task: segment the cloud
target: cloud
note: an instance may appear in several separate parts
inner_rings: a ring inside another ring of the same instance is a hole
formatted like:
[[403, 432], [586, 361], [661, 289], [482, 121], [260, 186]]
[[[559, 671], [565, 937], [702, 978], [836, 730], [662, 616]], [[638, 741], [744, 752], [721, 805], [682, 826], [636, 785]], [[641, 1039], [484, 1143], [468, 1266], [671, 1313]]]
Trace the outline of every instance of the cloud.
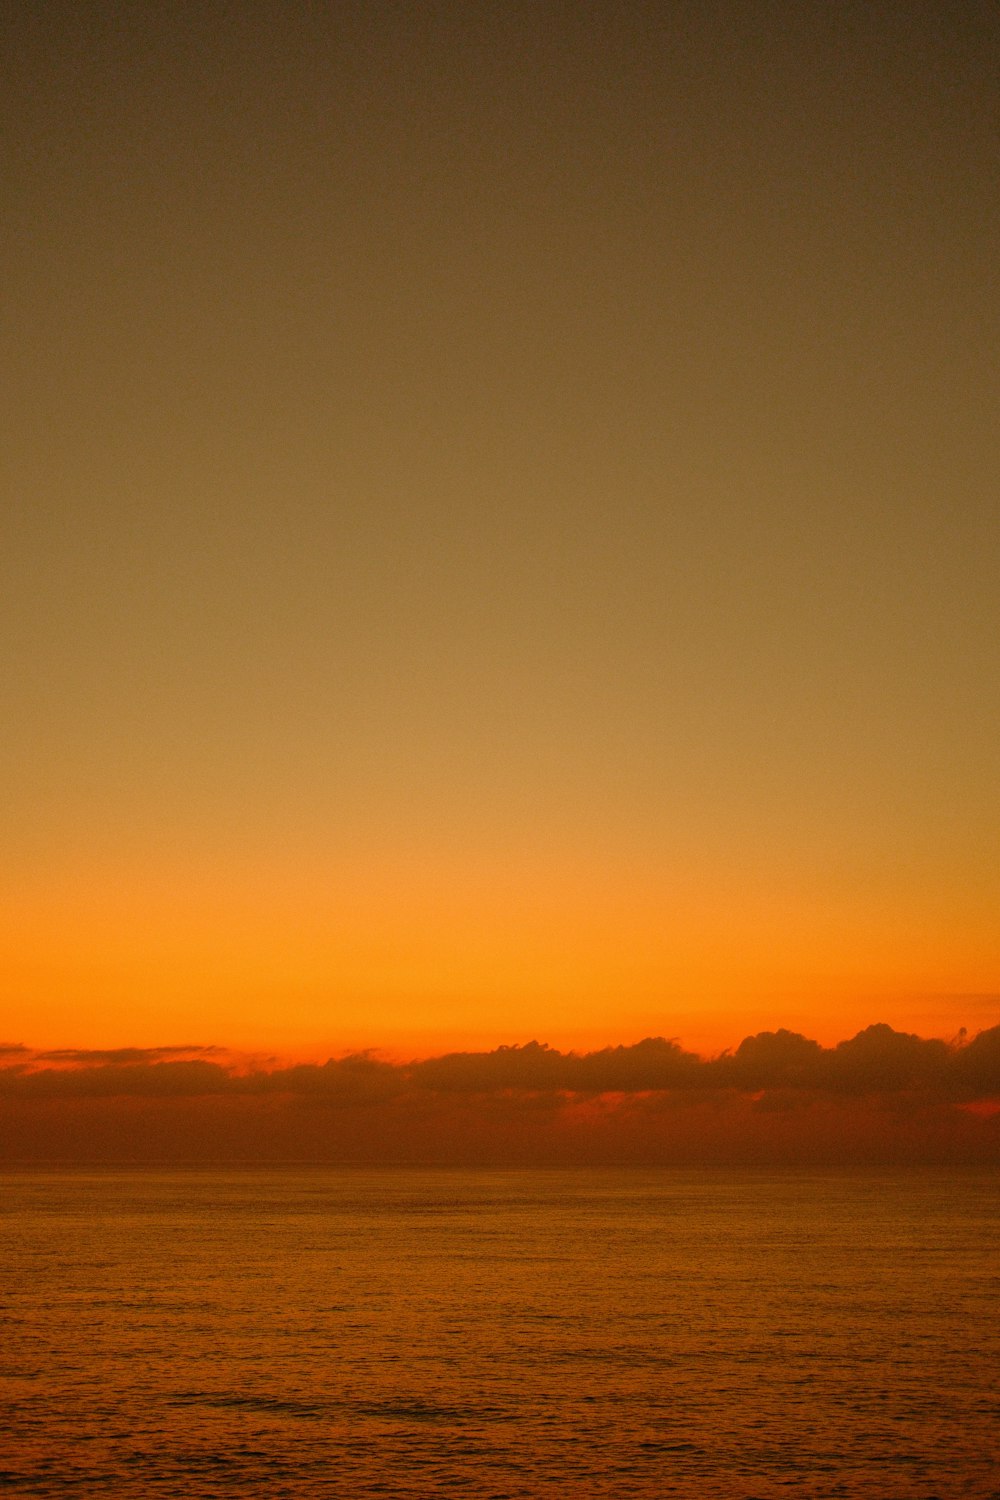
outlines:
[[798, 1033], [780, 1029], [776, 1032], [763, 1032], [744, 1039], [732, 1056], [727, 1055], [718, 1061], [715, 1069], [721, 1082], [750, 1091], [773, 1088], [814, 1087], [819, 1085], [825, 1051], [818, 1043]]
[[1000, 1115], [989, 1103], [1000, 1100], [1000, 1025], [964, 1043], [920, 1038], [879, 1023], [830, 1049], [789, 1029], [757, 1033], [719, 1057], [704, 1059], [663, 1037], [584, 1053], [563, 1052], [538, 1041], [395, 1064], [367, 1051], [319, 1063], [284, 1065], [238, 1057], [218, 1047], [36, 1051], [12, 1045], [0, 1060], [0, 1160], [409, 1162], [427, 1164], [663, 1164], [673, 1162], [1000, 1161]]
[[407, 1076], [402, 1068], [378, 1059], [369, 1051], [338, 1059], [330, 1059], [323, 1066], [306, 1064], [265, 1072], [259, 1071], [242, 1080], [244, 1092], [288, 1093], [327, 1103], [353, 1104], [382, 1102], [402, 1092], [407, 1087]]
[[224, 1053], [224, 1049], [212, 1046], [190, 1046], [174, 1045], [149, 1048], [84, 1049], [68, 1048], [36, 1052], [35, 1057], [42, 1061], [96, 1066], [102, 1064], [119, 1065], [139, 1065], [155, 1063], [175, 1058], [217, 1056]]
[[0, 1067], [0, 1090], [55, 1096], [86, 1094], [136, 1096], [285, 1093], [334, 1102], [375, 1102], [412, 1092], [478, 1096], [512, 1092], [561, 1095], [630, 1094], [669, 1091], [798, 1091], [859, 1096], [914, 1092], [958, 1101], [1000, 1096], [1000, 1025], [964, 1043], [921, 1038], [878, 1022], [830, 1049], [792, 1030], [762, 1032], [745, 1038], [734, 1051], [706, 1060], [682, 1048], [675, 1039], [653, 1038], [585, 1053], [564, 1052], [537, 1041], [480, 1052], [456, 1052], [405, 1064], [389, 1063], [370, 1050], [317, 1064], [250, 1066], [222, 1048], [173, 1046], [95, 1050], [69, 1048], [34, 1052], [20, 1044], [5, 1049], [12, 1061]]
[[569, 1080], [572, 1058], [535, 1040], [524, 1045], [502, 1046], [488, 1053], [454, 1053], [409, 1065], [408, 1074], [418, 1087], [446, 1093], [476, 1094], [510, 1090], [561, 1091], [571, 1087]]
[[572, 1086], [577, 1090], [597, 1092], [618, 1092], [629, 1093], [697, 1086], [705, 1066], [696, 1054], [685, 1051], [674, 1039], [647, 1038], [631, 1046], [610, 1047], [573, 1059]]
[[1000, 1098], [1000, 1024], [980, 1033], [953, 1054], [952, 1066], [958, 1089], [959, 1097], [969, 1100]]
[[0, 1092], [22, 1097], [126, 1097], [201, 1096], [232, 1091], [236, 1083], [235, 1077], [220, 1064], [202, 1060], [186, 1060], [173, 1062], [147, 1062], [128, 1065], [100, 1064], [92, 1066], [49, 1068], [37, 1070], [0, 1070]]
[[926, 1040], [910, 1033], [899, 1033], [883, 1023], [870, 1026], [851, 1039], [840, 1043], [824, 1061], [830, 1086], [851, 1093], [877, 1093], [936, 1086], [948, 1079], [957, 1056], [956, 1050], [943, 1041], [935, 1039]]

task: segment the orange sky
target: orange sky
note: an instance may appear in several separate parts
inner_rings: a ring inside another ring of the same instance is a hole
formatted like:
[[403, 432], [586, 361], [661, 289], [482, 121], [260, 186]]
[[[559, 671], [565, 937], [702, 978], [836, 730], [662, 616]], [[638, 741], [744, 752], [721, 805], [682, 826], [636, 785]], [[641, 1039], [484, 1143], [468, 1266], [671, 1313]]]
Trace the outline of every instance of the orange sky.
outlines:
[[848, 4], [826, 10], [731, 3], [701, 11], [640, 2], [626, 7], [209, 4], [189, 13], [59, 5], [15, 18], [6, 191], [13, 229], [1, 254], [14, 331], [3, 401], [5, 490], [12, 498], [0, 564], [6, 813], [0, 857], [0, 1036], [40, 1047], [210, 1043], [312, 1058], [374, 1045], [397, 1057], [535, 1038], [585, 1048], [662, 1033], [708, 1053], [782, 1024], [832, 1042], [877, 1019], [939, 1037], [998, 1021], [1000, 513], [996, 500], [995, 78], [1000, 39], [985, 10]]
[[972, 905], [886, 897], [873, 909], [848, 888], [819, 890], [742, 875], [723, 884], [709, 871], [696, 886], [689, 865], [670, 871], [543, 867], [544, 885], [528, 862], [412, 859], [393, 867], [359, 855], [337, 870], [298, 862], [292, 867], [158, 870], [138, 878], [133, 867], [60, 873], [6, 904], [2, 956], [4, 981], [19, 998], [11, 1036], [42, 1046], [158, 1045], [164, 1038], [311, 1057], [372, 1045], [398, 1057], [540, 1036], [556, 1045], [586, 1047], [667, 1034], [705, 1052], [736, 1044], [747, 1031], [786, 1026], [832, 1043], [877, 1018], [942, 1037], [996, 1022], [997, 998], [986, 990], [995, 956], [994, 914]]

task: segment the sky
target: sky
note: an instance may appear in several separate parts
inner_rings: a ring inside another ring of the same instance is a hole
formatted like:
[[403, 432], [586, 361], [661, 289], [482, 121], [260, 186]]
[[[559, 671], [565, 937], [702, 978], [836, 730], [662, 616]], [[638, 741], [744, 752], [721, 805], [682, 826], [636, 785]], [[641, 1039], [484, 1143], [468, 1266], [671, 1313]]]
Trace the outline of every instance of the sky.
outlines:
[[160, 7], [53, 3], [6, 11], [3, 464], [0, 1040], [36, 1050], [214, 1048], [311, 1064], [372, 1048], [387, 1064], [537, 1043], [581, 1055], [666, 1036], [706, 1057], [782, 1027], [831, 1048], [876, 1023], [946, 1041], [1000, 1022], [1000, 672], [997, 321], [1000, 17], [988, 3], [616, 3], [178, 3]]

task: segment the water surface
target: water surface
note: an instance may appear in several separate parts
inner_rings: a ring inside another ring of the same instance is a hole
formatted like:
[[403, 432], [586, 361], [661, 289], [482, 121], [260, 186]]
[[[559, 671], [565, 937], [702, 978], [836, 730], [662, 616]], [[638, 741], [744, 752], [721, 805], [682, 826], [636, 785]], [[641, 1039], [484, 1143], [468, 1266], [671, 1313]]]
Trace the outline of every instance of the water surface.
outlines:
[[288, 1170], [25, 1173], [0, 1177], [0, 1488], [35, 1496], [464, 1496], [477, 1500], [559, 1496], [818, 1497], [1000, 1497], [999, 1197], [996, 1178], [976, 1173]]

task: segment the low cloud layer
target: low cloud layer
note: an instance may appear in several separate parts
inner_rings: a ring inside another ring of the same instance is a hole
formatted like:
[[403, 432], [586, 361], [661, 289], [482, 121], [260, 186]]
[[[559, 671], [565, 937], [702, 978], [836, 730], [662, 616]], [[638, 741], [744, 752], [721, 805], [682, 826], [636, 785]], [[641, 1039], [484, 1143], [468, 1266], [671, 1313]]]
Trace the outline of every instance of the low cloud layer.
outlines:
[[207, 1057], [225, 1055], [222, 1048], [211, 1046], [179, 1046], [175, 1045], [151, 1048], [83, 1049], [69, 1048], [35, 1052], [33, 1056], [36, 1061], [75, 1064], [91, 1067], [103, 1065], [125, 1065], [138, 1066], [158, 1063], [179, 1058], [187, 1059], [197, 1056]]
[[538, 1042], [396, 1064], [364, 1052], [317, 1064], [285, 1065], [238, 1059], [219, 1048], [172, 1046], [144, 1049], [32, 1051], [18, 1043], [0, 1049], [0, 1161], [379, 1161], [612, 1164], [700, 1161], [1000, 1161], [1000, 1025], [954, 1043], [921, 1038], [878, 1023], [831, 1048], [786, 1029], [747, 1037], [735, 1050], [707, 1060], [662, 1037], [586, 1053], [561, 1052]]
[[32, 1050], [19, 1044], [0, 1049], [0, 1094], [39, 1097], [287, 1094], [376, 1101], [413, 1090], [453, 1096], [520, 1092], [585, 1096], [658, 1092], [804, 1090], [813, 1093], [854, 1096], [908, 1092], [961, 1103], [1000, 1097], [1000, 1025], [954, 1044], [900, 1032], [878, 1023], [831, 1048], [791, 1031], [764, 1032], [745, 1038], [735, 1050], [706, 1060], [670, 1040], [655, 1038], [586, 1053], [563, 1052], [536, 1041], [482, 1052], [459, 1052], [405, 1064], [388, 1063], [372, 1053], [360, 1053], [318, 1064], [235, 1067], [223, 1048], [171, 1046], [150, 1048]]

